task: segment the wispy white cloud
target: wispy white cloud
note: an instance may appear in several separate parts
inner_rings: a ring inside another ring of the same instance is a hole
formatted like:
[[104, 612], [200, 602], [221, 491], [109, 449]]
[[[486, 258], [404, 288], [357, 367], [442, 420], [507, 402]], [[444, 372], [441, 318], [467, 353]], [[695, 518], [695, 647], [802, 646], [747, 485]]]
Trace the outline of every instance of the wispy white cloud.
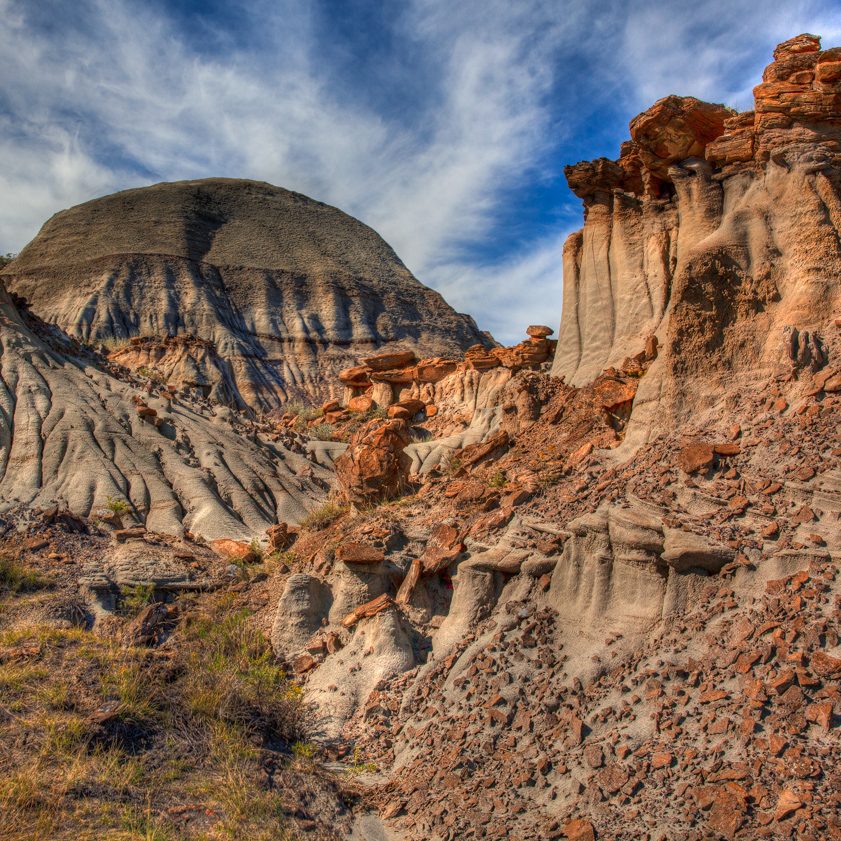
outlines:
[[[668, 92], [731, 100], [749, 90], [776, 42], [808, 28], [841, 43], [841, 16], [831, 1], [795, 0], [780, 11], [778, 2], [699, 0], [684, 12], [667, 0], [457, 0], [419, 0], [377, 8], [395, 50], [379, 76], [354, 76], [345, 59], [348, 48], [317, 13], [318, 5], [284, 0], [248, 0], [228, 6], [240, 12], [241, 33], [225, 33], [226, 22], [206, 18], [203, 43], [190, 36], [177, 18], [139, 0], [80, 0], [71, 7], [56, 0], [0, 0], [0, 248], [18, 250], [53, 212], [107, 192], [159, 181], [222, 175], [266, 180], [338, 206], [378, 229], [419, 278], [508, 342], [519, 338], [527, 322], [557, 323], [560, 317], [560, 253], [564, 235], [575, 223], [553, 206], [571, 202], [558, 176], [563, 165], [588, 152], [582, 139], [602, 131], [600, 112], [626, 118]], [[534, 232], [519, 238], [510, 233], [518, 216], [541, 219]], [[540, 211], [523, 206], [537, 184], [545, 186]], [[392, 95], [384, 107], [371, 84]], [[415, 73], [414, 84], [401, 87], [401, 73]], [[401, 49], [414, 58], [410, 69], [402, 62]], [[368, 0], [352, 0], [360, 10]]]

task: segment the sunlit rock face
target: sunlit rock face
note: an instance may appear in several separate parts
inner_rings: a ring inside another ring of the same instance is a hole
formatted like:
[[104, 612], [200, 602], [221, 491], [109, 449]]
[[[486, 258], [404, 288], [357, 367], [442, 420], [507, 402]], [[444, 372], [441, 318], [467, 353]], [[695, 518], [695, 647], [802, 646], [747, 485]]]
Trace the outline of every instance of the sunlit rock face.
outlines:
[[115, 194], [63, 211], [52, 217], [4, 275], [8, 289], [26, 298], [38, 315], [84, 341], [190, 334], [211, 342], [229, 367], [239, 400], [255, 408], [270, 408], [292, 399], [327, 397], [339, 371], [379, 349], [412, 350], [420, 357], [457, 356], [470, 346], [489, 341], [469, 317], [454, 312], [439, 295], [417, 281], [385, 241], [369, 227], [331, 206], [265, 183], [222, 178], [162, 184]]
[[80, 353], [78, 344], [28, 313], [19, 311], [0, 280], [0, 512], [22, 506], [41, 507], [62, 506], [80, 516], [104, 516], [113, 499], [123, 503], [126, 521], [142, 524], [152, 531], [180, 537], [188, 530], [209, 540], [219, 538], [250, 539], [278, 521], [296, 523], [325, 498], [331, 472], [311, 462], [301, 447], [294, 451], [255, 434], [245, 435], [233, 428], [230, 410], [213, 410], [204, 402], [178, 399], [159, 388], [145, 387], [127, 377], [117, 378], [101, 367], [101, 360]]
[[755, 93], [756, 110], [740, 114], [690, 98], [666, 97], [631, 122], [631, 140], [623, 144], [620, 159], [583, 162], [565, 169], [570, 186], [585, 203], [585, 226], [567, 240], [564, 252], [564, 300], [558, 347], [552, 373], [579, 387], [643, 348], [648, 337], [656, 334], [662, 352], [640, 384], [627, 437], [630, 446], [644, 442], [668, 426], [686, 420], [697, 408], [712, 406], [725, 392], [724, 386], [787, 367], [795, 370], [821, 364], [821, 332], [838, 304], [841, 263], [841, 50], [821, 50], [818, 37], [803, 34], [779, 46]]

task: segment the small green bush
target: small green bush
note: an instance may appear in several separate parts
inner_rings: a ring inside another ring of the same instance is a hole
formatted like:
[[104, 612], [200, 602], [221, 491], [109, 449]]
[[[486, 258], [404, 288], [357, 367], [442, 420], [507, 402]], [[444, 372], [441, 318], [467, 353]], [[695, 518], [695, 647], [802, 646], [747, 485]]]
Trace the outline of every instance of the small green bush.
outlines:
[[150, 584], [148, 585], [138, 585], [132, 588], [123, 588], [120, 592], [119, 602], [120, 606], [120, 613], [129, 617], [134, 617], [145, 607], [154, 601], [154, 586]]
[[166, 378], [159, 372], [153, 369], [148, 368], [144, 366], [141, 366], [136, 369], [136, 373], [140, 376], [147, 378], [153, 382], [160, 384], [164, 384], [166, 382]]
[[113, 498], [109, 495], [106, 496], [107, 502], [106, 508], [113, 513], [122, 514], [128, 512], [129, 508], [129, 504], [124, 500]]
[[507, 483], [507, 479], [501, 470], [498, 468], [488, 482], [489, 487], [500, 488], [504, 487]]
[[364, 414], [367, 419], [372, 419], [376, 418], [383, 419], [388, 419], [388, 413], [387, 408], [379, 406], [375, 406], [367, 410]]
[[452, 476], [460, 470], [463, 465], [463, 460], [457, 457], [453, 454], [449, 454], [443, 462], [443, 470], [446, 475]]
[[296, 741], [292, 746], [292, 750], [295, 755], [307, 758], [312, 758], [315, 753], [315, 746], [310, 742]]

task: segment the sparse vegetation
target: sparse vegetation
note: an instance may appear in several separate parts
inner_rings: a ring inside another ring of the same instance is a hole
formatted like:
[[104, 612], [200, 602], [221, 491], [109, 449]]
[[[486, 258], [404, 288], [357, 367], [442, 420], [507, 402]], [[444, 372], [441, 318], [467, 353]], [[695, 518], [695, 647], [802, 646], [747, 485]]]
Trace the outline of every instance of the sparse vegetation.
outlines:
[[122, 615], [132, 618], [154, 600], [154, 587], [151, 585], [138, 585], [132, 588], [125, 588], [121, 590], [118, 602], [120, 611]]
[[129, 508], [128, 502], [124, 500], [113, 498], [109, 495], [106, 496], [107, 502], [106, 506], [109, 511], [118, 514], [123, 514], [128, 512]]
[[295, 416], [295, 421], [293, 427], [295, 431], [301, 434], [312, 434], [309, 428], [309, 422], [320, 418], [323, 414], [320, 408], [311, 407], [307, 407], [298, 402], [290, 402], [284, 407], [285, 413]]
[[89, 340], [87, 344], [97, 344], [103, 347], [106, 353], [112, 353], [123, 349], [127, 347], [131, 344], [131, 339], [127, 337], [125, 338], [118, 338], [114, 337], [100, 340]]
[[292, 750], [295, 755], [300, 757], [311, 758], [315, 755], [315, 746], [310, 742], [297, 741], [292, 746]]
[[[306, 713], [300, 691], [274, 659], [271, 649], [246, 610], [234, 607], [234, 594], [207, 597], [182, 619], [175, 646], [162, 658], [155, 649], [128, 648], [80, 629], [43, 633], [37, 628], [0, 634], [0, 840], [116, 838], [183, 841], [216, 838], [292, 839], [292, 828], [285, 807], [327, 776], [309, 761], [315, 751], [305, 734]], [[91, 714], [109, 704], [111, 710], [100, 724]]]
[[463, 460], [452, 453], [446, 457], [442, 463], [444, 474], [450, 476], [454, 475], [463, 467]]
[[293, 551], [276, 552], [268, 556], [264, 561], [265, 566], [271, 567], [271, 572], [278, 566], [283, 564], [291, 568], [298, 563], [298, 559], [297, 554]]
[[489, 487], [498, 488], [503, 488], [507, 484], [507, 480], [504, 474], [500, 469], [496, 469], [492, 476], [489, 478], [488, 483]]
[[352, 776], [357, 776], [362, 773], [376, 773], [379, 769], [377, 765], [370, 761], [365, 761], [360, 752], [359, 748], [355, 748], [354, 751], [352, 765], [347, 769], [346, 773]]
[[309, 513], [301, 522], [299, 526], [301, 530], [317, 530], [325, 528], [330, 525], [341, 516], [347, 512], [347, 506], [331, 498], [319, 508]]
[[166, 383], [166, 377], [158, 371], [144, 366], [140, 366], [136, 369], [136, 373], [140, 376], [148, 379], [155, 383], [162, 384]]
[[9, 252], [4, 255], [0, 255], [0, 269], [4, 268], [14, 260], [18, 255], [14, 253]]
[[50, 579], [44, 576], [37, 570], [21, 565], [10, 559], [0, 557], [0, 593], [8, 593], [29, 592], [50, 587], [52, 583]]
[[382, 419], [388, 419], [388, 412], [386, 408], [379, 406], [375, 406], [368, 410], [364, 413], [366, 420], [377, 418]]
[[331, 440], [333, 435], [334, 429], [333, 425], [328, 423], [321, 423], [308, 430], [310, 437], [317, 439], [315, 440], [327, 441]]

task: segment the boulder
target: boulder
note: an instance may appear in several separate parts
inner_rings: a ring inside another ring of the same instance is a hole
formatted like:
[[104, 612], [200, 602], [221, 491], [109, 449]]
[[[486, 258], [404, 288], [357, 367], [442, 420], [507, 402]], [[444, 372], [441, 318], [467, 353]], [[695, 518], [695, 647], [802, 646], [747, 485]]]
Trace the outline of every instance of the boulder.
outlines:
[[406, 484], [411, 461], [403, 451], [411, 439], [405, 422], [401, 420], [388, 420], [374, 419], [361, 427], [352, 437], [348, 447], [335, 461], [336, 473], [340, 496], [347, 501], [362, 504], [395, 497]]
[[389, 594], [384, 594], [371, 601], [355, 609], [344, 618], [341, 623], [343, 627], [350, 628], [362, 619], [371, 617], [381, 612], [389, 609], [395, 606], [395, 601]]
[[350, 387], [363, 387], [370, 384], [369, 376], [371, 371], [366, 365], [358, 365], [339, 372], [338, 377], [339, 381], [343, 384]]
[[422, 574], [430, 576], [444, 569], [456, 559], [464, 548], [460, 533], [450, 525], [440, 523], [433, 528], [423, 554], [420, 560]]
[[528, 327], [526, 331], [529, 336], [533, 338], [543, 339], [546, 338], [554, 333], [553, 329], [543, 325], [533, 325]]
[[376, 405], [374, 399], [367, 395], [358, 395], [350, 400], [347, 408], [354, 412], [366, 412], [373, 409]]
[[370, 370], [378, 372], [407, 367], [416, 361], [415, 353], [411, 351], [401, 351], [399, 352], [385, 353], [365, 358], [363, 362]]
[[697, 441], [689, 444], [682, 448], [679, 453], [677, 459], [678, 465], [683, 472], [690, 474], [704, 471], [714, 464], [715, 458], [713, 447], [705, 442]]
[[724, 133], [724, 122], [731, 114], [723, 105], [710, 104], [691, 97], [682, 97], [671, 95], [659, 100], [650, 108], [633, 119], [630, 124], [631, 138], [641, 147], [643, 160], [648, 168], [661, 177], [668, 177], [668, 166], [691, 157], [702, 157], [707, 145]]
[[337, 557], [344, 562], [349, 564], [370, 565], [381, 563], [385, 558], [385, 554], [384, 550], [367, 544], [357, 543], [344, 543], [339, 548], [337, 552]]
[[269, 552], [272, 553], [283, 551], [293, 540], [293, 535], [290, 534], [288, 525], [285, 523], [280, 523], [265, 530], [269, 540]]
[[221, 558], [226, 559], [230, 558], [241, 561], [245, 561], [252, 560], [253, 553], [251, 544], [240, 541], [225, 539], [218, 539], [210, 542], [209, 546], [213, 552]]

